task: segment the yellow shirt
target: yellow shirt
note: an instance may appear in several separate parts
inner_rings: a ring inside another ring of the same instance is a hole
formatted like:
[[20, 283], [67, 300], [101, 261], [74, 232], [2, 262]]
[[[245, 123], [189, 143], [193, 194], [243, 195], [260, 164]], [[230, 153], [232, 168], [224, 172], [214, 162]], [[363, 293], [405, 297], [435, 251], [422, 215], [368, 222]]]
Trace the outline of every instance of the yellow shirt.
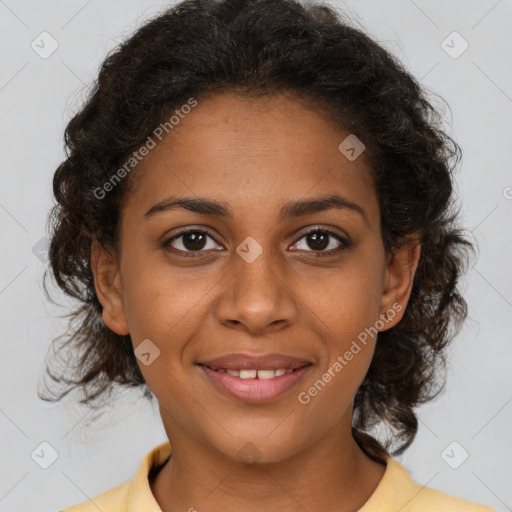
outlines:
[[[498, 512], [494, 509], [462, 499], [434, 489], [422, 486], [414, 482], [405, 468], [398, 462], [388, 457], [386, 470], [380, 482], [372, 495], [359, 512]], [[164, 463], [171, 454], [171, 444], [167, 441], [157, 446], [145, 455], [139, 468], [134, 478], [98, 495], [93, 499], [59, 511], [62, 512], [133, 512], [162, 512], [151, 491], [148, 478], [148, 474], [151, 469]]]

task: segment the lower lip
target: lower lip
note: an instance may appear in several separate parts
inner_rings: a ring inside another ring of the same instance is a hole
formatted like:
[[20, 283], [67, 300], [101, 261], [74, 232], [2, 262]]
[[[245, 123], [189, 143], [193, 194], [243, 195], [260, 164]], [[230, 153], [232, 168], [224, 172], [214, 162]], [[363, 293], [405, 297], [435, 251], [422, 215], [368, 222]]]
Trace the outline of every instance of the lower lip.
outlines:
[[280, 397], [288, 391], [308, 372], [312, 365], [310, 365], [297, 369], [290, 373], [269, 379], [244, 379], [230, 375], [230, 374], [213, 370], [203, 365], [199, 365], [205, 374], [216, 386], [229, 395], [248, 403], [257, 404], [268, 402], [276, 399]]

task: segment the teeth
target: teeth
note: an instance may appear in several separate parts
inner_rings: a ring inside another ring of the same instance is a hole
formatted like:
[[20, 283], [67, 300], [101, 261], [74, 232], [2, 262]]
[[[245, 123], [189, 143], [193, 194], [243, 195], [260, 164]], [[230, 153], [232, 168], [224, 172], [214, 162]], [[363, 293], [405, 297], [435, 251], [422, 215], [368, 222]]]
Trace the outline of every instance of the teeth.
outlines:
[[216, 370], [223, 373], [227, 373], [230, 375], [244, 379], [252, 379], [256, 378], [263, 379], [269, 379], [293, 372], [293, 369], [259, 369], [261, 370], [253, 369], [243, 369], [239, 370], [225, 369], [218, 369]]
[[239, 375], [240, 378], [245, 379], [249, 379], [256, 378], [258, 371], [256, 370], [240, 370]]
[[258, 370], [257, 373], [258, 379], [271, 379], [275, 377], [277, 375], [276, 374], [275, 370]]

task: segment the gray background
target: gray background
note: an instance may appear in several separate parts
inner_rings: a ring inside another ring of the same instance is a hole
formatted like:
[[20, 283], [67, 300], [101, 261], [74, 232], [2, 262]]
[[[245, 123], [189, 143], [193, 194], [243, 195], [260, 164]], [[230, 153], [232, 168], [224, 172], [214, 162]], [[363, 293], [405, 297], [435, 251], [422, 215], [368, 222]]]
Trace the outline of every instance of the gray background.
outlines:
[[[67, 122], [79, 108], [87, 86], [93, 80], [106, 53], [169, 2], [142, 0], [79, 1], [49, 0], [42, 2], [0, 0], [1, 72], [0, 76], [1, 152], [0, 224], [2, 239], [0, 274], [1, 347], [0, 372], [0, 510], [12, 512], [51, 512], [84, 501], [133, 477], [143, 455], [166, 439], [157, 408], [144, 403], [136, 392], [120, 393], [115, 409], [108, 410], [96, 423], [91, 422], [92, 414], [78, 406], [73, 396], [54, 406], [38, 400], [36, 393], [50, 341], [66, 325], [57, 315], [64, 312], [46, 301], [40, 283], [45, 264], [45, 219], [51, 204], [51, 181], [54, 170], [64, 157], [62, 134]], [[463, 221], [480, 245], [480, 256], [464, 282], [469, 308], [469, 319], [451, 348], [447, 387], [442, 397], [418, 410], [420, 429], [414, 445], [398, 459], [418, 483], [502, 510], [512, 510], [512, 488], [509, 467], [512, 456], [512, 381], [510, 368], [512, 349], [512, 287], [511, 262], [512, 176], [510, 165], [512, 98], [512, 41], [511, 36], [512, 4], [511, 0], [451, 1], [396, 0], [383, 2], [359, 1], [333, 2], [351, 14], [382, 44], [396, 54], [430, 91], [440, 94], [450, 105], [453, 118], [451, 133], [462, 146], [464, 157], [457, 176]], [[30, 456], [45, 440], [59, 455], [47, 470], [40, 467]], [[30, 46], [39, 42], [45, 30], [58, 42], [57, 51], [44, 59]], [[463, 460], [466, 451], [470, 456], [456, 469], [451, 468]], [[453, 59], [464, 47], [464, 39], [470, 47]]]

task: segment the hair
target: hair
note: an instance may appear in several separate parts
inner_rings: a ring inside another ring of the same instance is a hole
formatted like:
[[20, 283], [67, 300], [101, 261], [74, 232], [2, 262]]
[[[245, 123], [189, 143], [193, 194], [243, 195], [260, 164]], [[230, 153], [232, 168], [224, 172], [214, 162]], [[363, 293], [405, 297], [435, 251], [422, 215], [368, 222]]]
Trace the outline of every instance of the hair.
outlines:
[[[467, 304], [457, 288], [469, 251], [474, 247], [456, 224], [458, 212], [454, 207], [453, 173], [462, 156], [460, 146], [443, 130], [443, 120], [416, 79], [402, 65], [396, 57], [326, 4], [304, 5], [294, 0], [186, 0], [155, 16], [107, 55], [84, 105], [65, 128], [66, 159], [57, 167], [53, 180], [55, 203], [47, 220], [50, 232], [49, 265], [44, 284], [50, 272], [59, 288], [79, 303], [69, 315], [69, 331], [54, 340], [65, 338], [60, 350], [69, 349], [65, 372], [55, 376], [47, 361], [45, 371], [62, 389], [40, 399], [58, 402], [73, 388], [86, 392], [80, 402], [94, 408], [115, 386], [141, 388], [150, 402], [153, 397], [136, 361], [130, 337], [115, 334], [102, 322], [102, 307], [96, 294], [90, 260], [92, 239], [96, 238], [104, 248], [117, 248], [120, 212], [134, 174], [119, 181], [104, 199], [93, 192], [106, 183], [172, 112], [190, 99], [223, 92], [242, 94], [249, 99], [288, 93], [318, 108], [342, 129], [356, 135], [365, 145], [364, 157], [368, 163], [380, 208], [382, 242], [388, 255], [411, 239], [421, 244], [421, 253], [408, 303], [400, 323], [379, 334], [370, 368], [355, 396], [352, 436], [373, 460], [384, 462], [388, 453], [400, 454], [411, 444], [419, 427], [414, 408], [434, 398], [444, 387], [446, 379], [438, 376], [446, 367], [445, 347], [456, 336], [467, 313]], [[367, 433], [378, 424], [392, 428], [393, 434], [381, 441]]]

